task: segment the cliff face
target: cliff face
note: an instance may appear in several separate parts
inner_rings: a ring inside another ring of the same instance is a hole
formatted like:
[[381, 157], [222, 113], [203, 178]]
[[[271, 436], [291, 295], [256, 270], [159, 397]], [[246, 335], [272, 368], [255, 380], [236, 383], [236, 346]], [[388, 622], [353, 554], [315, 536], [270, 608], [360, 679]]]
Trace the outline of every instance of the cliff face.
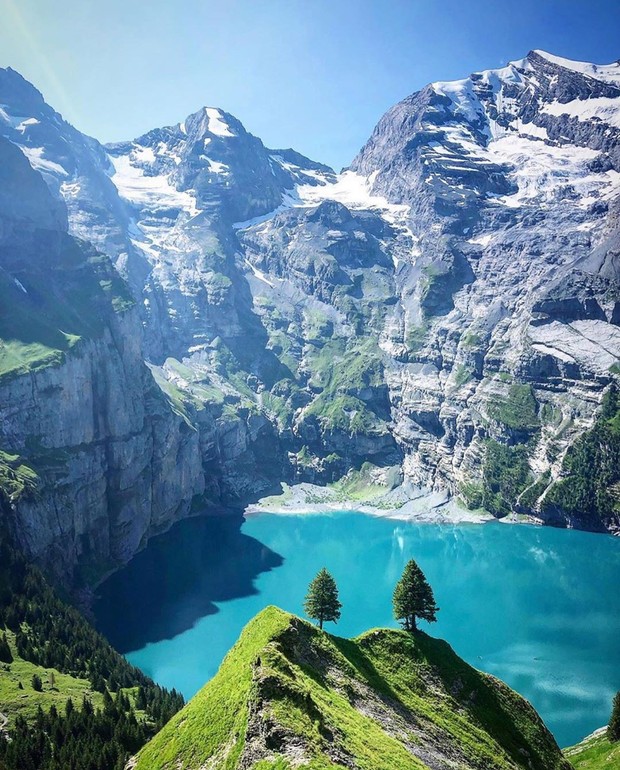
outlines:
[[579, 511], [563, 504], [556, 482], [573, 473], [572, 446], [594, 424], [604, 392], [617, 382], [620, 357], [619, 204], [620, 68], [572, 62], [534, 51], [521, 61], [450, 83], [435, 83], [402, 101], [384, 116], [349, 170], [339, 175], [291, 150], [269, 150], [229, 113], [206, 107], [177, 124], [107, 148], [71, 127], [15, 71], [0, 71], [0, 134], [4, 136], [0, 209], [2, 313], [0, 387], [2, 478], [7, 478], [14, 530], [33, 554], [61, 565], [110, 564], [128, 558], [150, 533], [188, 513], [194, 497], [230, 504], [257, 498], [281, 480], [332, 481], [365, 463], [394, 468], [415, 485], [456, 494], [499, 515], [526, 511], [550, 522], [594, 529], [618, 528], [614, 474], [599, 473], [606, 509]]
[[0, 150], [3, 182], [0, 206], [0, 258], [2, 302], [2, 348], [0, 352], [0, 441], [4, 474], [10, 478], [22, 462], [31, 469], [30, 484], [9, 487], [10, 524], [17, 538], [31, 555], [41, 559], [67, 577], [77, 562], [88, 557], [94, 567], [110, 566], [131, 556], [145, 536], [187, 512], [193, 495], [203, 492], [204, 486], [197, 436], [171, 409], [143, 362], [140, 324], [133, 300], [108, 259], [66, 233], [66, 211], [62, 203], [53, 199], [44, 183], [17, 148], [2, 139]]
[[162, 392], [144, 361], [140, 319], [130, 292], [109, 261], [88, 244], [66, 234], [65, 205], [53, 199], [38, 173], [32, 169], [18, 148], [0, 139], [1, 194], [0, 199], [0, 291], [3, 299], [0, 315], [0, 466], [6, 514], [13, 534], [30, 555], [40, 560], [69, 582], [77, 564], [89, 566], [89, 578], [128, 559], [149, 536], [189, 513], [194, 499], [206, 493], [212, 502], [233, 498], [238, 488], [230, 480], [222, 487], [220, 468], [207, 469], [209, 462], [240, 463], [236, 478], [247, 485], [243, 463], [249, 445], [262, 439], [261, 427], [236, 416], [223, 425], [206, 409], [178, 409], [171, 395]]
[[434, 770], [461, 768], [564, 770], [570, 768], [543, 722], [530, 705], [500, 681], [477, 671], [458, 658], [447, 644], [421, 633], [414, 636], [396, 630], [378, 629], [351, 640], [334, 637], [272, 606], [250, 621], [220, 667], [218, 674], [137, 754], [136, 770], [174, 767], [184, 770], [198, 768], [305, 767]]

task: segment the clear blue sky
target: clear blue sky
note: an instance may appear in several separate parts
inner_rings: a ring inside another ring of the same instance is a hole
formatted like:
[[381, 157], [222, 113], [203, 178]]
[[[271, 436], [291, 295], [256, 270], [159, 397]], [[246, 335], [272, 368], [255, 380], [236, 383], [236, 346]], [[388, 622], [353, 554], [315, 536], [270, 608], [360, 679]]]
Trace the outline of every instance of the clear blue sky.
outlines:
[[154, 127], [176, 123], [203, 105], [218, 106], [234, 114], [270, 147], [293, 147], [312, 157], [338, 167], [348, 164], [387, 107], [431, 81], [461, 78], [476, 70], [500, 66], [536, 47], [570, 58], [606, 63], [620, 58], [620, 0], [426, 0], [164, 0], [0, 0], [0, 65], [14, 67], [41, 90], [48, 101], [78, 128], [106, 142], [132, 138]]

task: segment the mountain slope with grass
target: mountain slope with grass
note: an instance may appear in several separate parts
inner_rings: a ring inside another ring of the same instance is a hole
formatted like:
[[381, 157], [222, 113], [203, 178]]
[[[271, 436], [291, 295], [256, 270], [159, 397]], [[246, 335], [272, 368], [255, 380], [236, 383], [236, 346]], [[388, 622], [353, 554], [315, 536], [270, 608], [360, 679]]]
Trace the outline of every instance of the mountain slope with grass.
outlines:
[[467, 665], [445, 642], [420, 634], [377, 628], [351, 641], [333, 636], [275, 607], [267, 607], [248, 624], [213, 679], [138, 753], [135, 770], [177, 770], [233, 768], [360, 768], [364, 770], [463, 770], [467, 768], [561, 770], [569, 768], [554, 740], [533, 708], [502, 682]]
[[613, 768], [620, 767], [620, 742], [610, 743], [606, 734], [608, 728], [600, 728], [578, 744], [565, 750], [564, 754], [576, 770], [613, 770]]
[[4, 532], [0, 528], [0, 769], [9, 770], [122, 770], [126, 762], [183, 704], [183, 698], [175, 690], [167, 691], [128, 663], [85, 619], [75, 608], [64, 602], [39, 571], [11, 546]]

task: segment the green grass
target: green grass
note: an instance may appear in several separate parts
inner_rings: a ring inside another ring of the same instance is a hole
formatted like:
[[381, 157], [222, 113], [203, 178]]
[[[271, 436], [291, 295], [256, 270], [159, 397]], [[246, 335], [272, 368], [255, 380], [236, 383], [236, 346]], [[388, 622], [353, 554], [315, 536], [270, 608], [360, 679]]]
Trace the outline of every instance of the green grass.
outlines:
[[510, 388], [507, 397], [498, 396], [495, 401], [491, 402], [488, 409], [489, 416], [510, 428], [529, 431], [538, 429], [540, 422], [537, 412], [537, 404], [531, 385], [514, 383]]
[[380, 351], [375, 341], [364, 337], [349, 348], [345, 348], [345, 342], [341, 339], [330, 340], [320, 348], [313, 349], [306, 355], [305, 364], [312, 373], [309, 382], [310, 387], [320, 391], [311, 404], [305, 409], [303, 418], [316, 417], [324, 430], [338, 430], [354, 434], [374, 434], [386, 432], [386, 422], [373, 411], [372, 407], [359, 397], [365, 391], [383, 384], [383, 368]]
[[454, 378], [455, 386], [459, 387], [467, 383], [472, 379], [473, 373], [471, 369], [461, 364], [457, 367]]
[[32, 495], [36, 494], [39, 481], [39, 477], [35, 470], [24, 462], [20, 456], [0, 451], [0, 489], [8, 498], [10, 502], [16, 501], [22, 494], [27, 493]]
[[[47, 669], [18, 657], [12, 632], [7, 631], [7, 637], [14, 659], [12, 663], [0, 663], [0, 711], [9, 717], [9, 728], [13, 724], [16, 716], [20, 715], [28, 720], [35, 719], [39, 705], [45, 712], [54, 704], [60, 712], [64, 710], [67, 699], [71, 698], [76, 706], [80, 706], [83, 697], [87, 696], [95, 708], [103, 707], [103, 695], [91, 689], [90, 681], [59, 672], [53, 669]], [[35, 691], [32, 686], [32, 677], [36, 674], [42, 679], [43, 688], [41, 692]], [[54, 682], [53, 687], [49, 675], [53, 672]], [[21, 681], [23, 689], [18, 687]]]
[[429, 330], [429, 324], [425, 323], [415, 326], [408, 326], [405, 337], [405, 343], [407, 348], [410, 353], [416, 353], [422, 348], [427, 338]]
[[352, 501], [365, 502], [383, 496], [398, 484], [398, 469], [394, 469], [387, 480], [387, 485], [379, 483], [373, 479], [372, 472], [378, 467], [369, 462], [364, 462], [359, 470], [352, 469], [343, 477], [329, 486], [337, 493], [338, 499], [345, 501]]
[[217, 674], [192, 700], [186, 707], [176, 714], [159, 734], [141, 750], [135, 770], [154, 770], [167, 767], [183, 768], [199, 767], [208, 757], [213, 768], [235, 768], [237, 760], [242, 750], [247, 722], [247, 703], [252, 685], [253, 669], [257, 656], [264, 647], [289, 626], [288, 616], [274, 608], [268, 608], [253, 620], [224, 660]]
[[488, 438], [485, 443], [485, 453], [483, 465], [482, 492], [482, 499], [475, 501], [483, 508], [498, 517], [504, 516], [512, 511], [519, 495], [532, 481], [528, 458], [529, 454], [528, 448], [524, 443], [511, 447]]
[[468, 332], [463, 336], [462, 341], [463, 346], [470, 349], [479, 347], [482, 343], [482, 338], [477, 334], [472, 332]]
[[304, 418], [311, 416], [316, 416], [324, 430], [338, 430], [352, 434], [374, 435], [386, 432], [385, 422], [372, 412], [363, 401], [352, 396], [342, 395], [331, 397], [326, 394], [320, 394], [307, 408], [304, 413]]
[[575, 746], [564, 750], [564, 754], [576, 770], [613, 770], [620, 767], [620, 742], [610, 743], [604, 731], [598, 731]]
[[620, 396], [617, 387], [612, 387], [605, 394], [598, 417], [592, 429], [583, 433], [569, 448], [564, 457], [562, 465], [562, 477], [553, 483], [543, 502], [543, 511], [562, 512], [566, 515], [576, 515], [582, 520], [586, 519], [592, 528], [610, 527], [620, 522]]
[[353, 640], [335, 637], [298, 618], [270, 606], [250, 622], [212, 680], [139, 753], [135, 770], [216, 770], [242, 767], [281, 770], [294, 766], [322, 770], [348, 766], [366, 770], [421, 770], [429, 766], [420, 757], [435, 753], [449, 759], [455, 768], [483, 768], [487, 770], [564, 770], [567, 766], [554, 740], [532, 707], [503, 683], [470, 667], [444, 642], [425, 635], [385, 629], [372, 630]]
[[13, 376], [63, 362], [65, 355], [84, 337], [98, 336], [114, 313], [124, 311], [133, 305], [129, 290], [115, 270], [107, 257], [97, 253], [92, 247], [65, 234], [60, 237], [60, 243], [43, 242], [24, 246], [23, 270], [16, 270], [16, 276], [25, 288], [26, 293], [16, 285], [11, 274], [4, 272], [0, 273], [0, 377]]

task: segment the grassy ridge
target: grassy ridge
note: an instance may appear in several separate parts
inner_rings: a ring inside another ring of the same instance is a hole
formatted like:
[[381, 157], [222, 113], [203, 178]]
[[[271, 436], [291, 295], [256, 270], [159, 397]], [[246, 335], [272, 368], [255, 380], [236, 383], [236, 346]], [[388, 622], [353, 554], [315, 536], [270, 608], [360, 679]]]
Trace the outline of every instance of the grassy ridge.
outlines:
[[247, 721], [246, 705], [252, 685], [252, 666], [259, 653], [273, 637], [284, 631], [288, 625], [288, 618], [285, 614], [265, 610], [252, 623], [251, 632], [243, 634], [237, 643], [229, 652], [214, 679], [194, 697], [191, 708], [184, 708], [140, 753], [136, 767], [152, 770], [159, 767], [173, 767], [177, 761], [182, 762], [182, 767], [199, 767], [204, 758], [210, 757], [214, 767], [234, 768], [243, 746]]
[[139, 753], [135, 770], [168, 770], [256, 768], [278, 770], [296, 766], [322, 770], [350, 765], [365, 770], [414, 770], [453, 763], [458, 768], [565, 770], [568, 766], [552, 737], [532, 707], [508, 687], [492, 677], [477, 671], [460, 659], [447, 643], [425, 636], [384, 629], [371, 631], [354, 640], [336, 638], [272, 606], [253, 618], [223, 662], [218, 674]]

